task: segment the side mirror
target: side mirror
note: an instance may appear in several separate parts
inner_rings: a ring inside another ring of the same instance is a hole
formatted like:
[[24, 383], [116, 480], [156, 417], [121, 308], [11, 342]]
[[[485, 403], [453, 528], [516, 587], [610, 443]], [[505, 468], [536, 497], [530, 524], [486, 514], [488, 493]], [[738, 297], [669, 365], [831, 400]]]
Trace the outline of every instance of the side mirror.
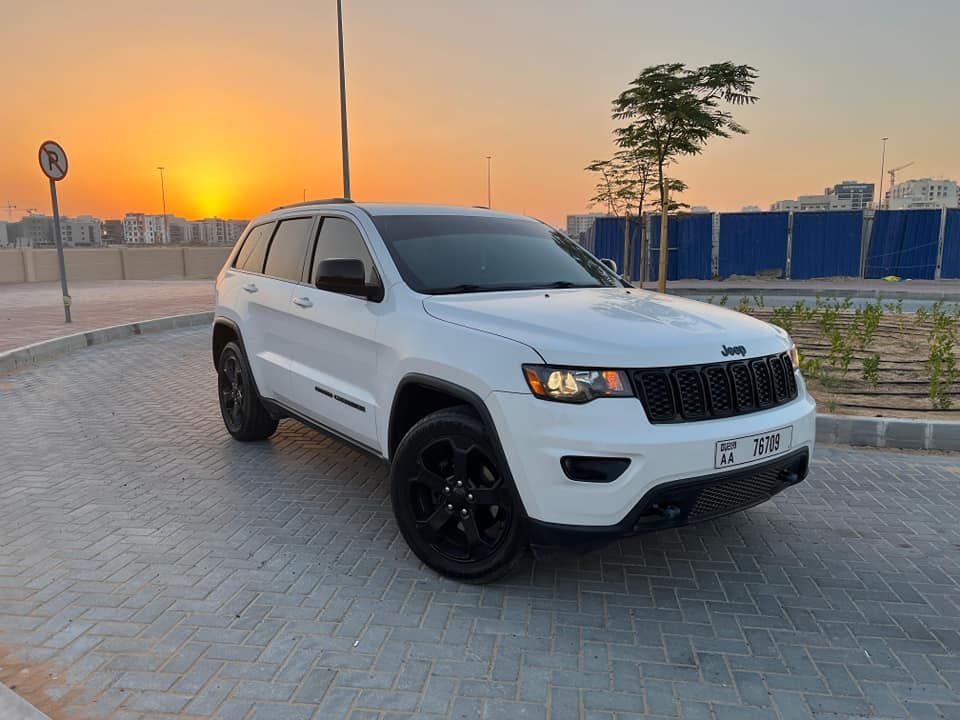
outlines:
[[367, 285], [365, 281], [366, 270], [362, 261], [354, 258], [344, 259], [327, 259], [319, 262], [315, 283], [318, 289], [345, 294], [361, 296], [370, 300], [379, 301], [383, 296], [383, 288], [379, 285]]
[[604, 265], [615, 274], [618, 274], [618, 269], [616, 261], [612, 259], [608, 258], [602, 258], [600, 262]]

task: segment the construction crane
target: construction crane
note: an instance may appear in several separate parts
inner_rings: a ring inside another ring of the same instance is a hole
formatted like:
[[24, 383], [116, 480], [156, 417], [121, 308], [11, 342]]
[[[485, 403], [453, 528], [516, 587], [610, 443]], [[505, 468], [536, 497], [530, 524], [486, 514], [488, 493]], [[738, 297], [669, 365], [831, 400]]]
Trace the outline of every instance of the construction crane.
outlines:
[[8, 215], [8, 219], [12, 224], [12, 218], [13, 210], [17, 208], [17, 206], [11, 202], [9, 200], [6, 204], [6, 208]]
[[895, 178], [897, 172], [911, 166], [916, 164], [912, 161], [905, 164], [887, 171], [890, 177], [890, 184], [888, 192], [892, 190], [895, 184]]

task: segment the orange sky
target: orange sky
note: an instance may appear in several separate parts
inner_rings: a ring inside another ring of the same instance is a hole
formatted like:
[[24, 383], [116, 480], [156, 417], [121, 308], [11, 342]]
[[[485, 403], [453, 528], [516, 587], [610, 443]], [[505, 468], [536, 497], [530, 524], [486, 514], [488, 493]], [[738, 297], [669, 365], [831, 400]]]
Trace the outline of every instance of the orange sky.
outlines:
[[[843, 179], [879, 180], [879, 137], [889, 135], [888, 165], [916, 162], [902, 177], [945, 176], [960, 180], [960, 100], [955, 32], [960, 23], [960, 3], [944, 0], [910, 4], [888, 0], [829, 2], [742, 1], [737, 12], [713, 0], [690, 0], [683, 22], [652, 3], [595, 0], [591, 3], [538, 0], [344, 0], [353, 192], [355, 199], [481, 204], [486, 202], [485, 154], [493, 153], [493, 205], [560, 223], [566, 213], [585, 211], [593, 182], [582, 166], [611, 152], [609, 102], [645, 65], [676, 60], [697, 64], [728, 59], [757, 66], [759, 103], [736, 114], [751, 134], [711, 143], [702, 157], [683, 161], [676, 173], [690, 185], [684, 201], [722, 211], [817, 191]], [[120, 217], [125, 211], [160, 212], [158, 165], [165, 165], [168, 211], [187, 217], [250, 217], [277, 204], [341, 193], [334, 0], [219, 1], [4, 0], [0, 20], [4, 90], [0, 126], [0, 203], [49, 212], [49, 195], [35, 155], [42, 139], [59, 139], [70, 156], [70, 174], [59, 187], [62, 213]]]

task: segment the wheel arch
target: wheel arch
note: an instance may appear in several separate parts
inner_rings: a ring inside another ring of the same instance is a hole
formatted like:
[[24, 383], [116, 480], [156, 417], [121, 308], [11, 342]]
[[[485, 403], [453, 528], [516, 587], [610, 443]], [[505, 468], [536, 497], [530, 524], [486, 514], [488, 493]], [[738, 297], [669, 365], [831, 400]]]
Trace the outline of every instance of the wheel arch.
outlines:
[[[392, 460], [396, 450], [405, 434], [419, 419], [436, 410], [457, 405], [466, 405], [476, 412], [478, 416], [488, 430], [493, 448], [505, 476], [516, 490], [516, 485], [493, 418], [484, 401], [477, 393], [465, 387], [443, 379], [418, 373], [409, 373], [403, 377], [397, 385], [389, 416], [387, 458]], [[409, 407], [410, 401], [422, 396], [416, 391], [424, 391], [448, 398], [451, 402], [435, 407], [430, 406], [425, 410]], [[517, 492], [521, 513], [526, 516], [525, 510], [522, 500]]]
[[225, 345], [233, 339], [237, 342], [246, 355], [246, 350], [244, 344], [242, 335], [238, 326], [233, 320], [225, 317], [217, 317], [214, 322], [211, 341], [213, 342], [211, 346], [213, 362], [215, 366], [218, 364], [220, 353]]

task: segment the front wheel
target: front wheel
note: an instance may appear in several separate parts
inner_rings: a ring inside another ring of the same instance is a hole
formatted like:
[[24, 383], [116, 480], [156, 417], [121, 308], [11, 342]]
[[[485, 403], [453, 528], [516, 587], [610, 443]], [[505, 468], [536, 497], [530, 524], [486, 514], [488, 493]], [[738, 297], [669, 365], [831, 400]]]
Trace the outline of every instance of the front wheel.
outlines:
[[260, 400], [249, 366], [243, 351], [236, 342], [228, 342], [221, 352], [217, 363], [219, 400], [221, 412], [226, 428], [233, 437], [241, 441], [252, 441], [265, 439], [271, 436], [277, 429], [278, 421], [271, 416]]
[[402, 534], [414, 553], [427, 565], [443, 575], [471, 582], [489, 582], [511, 571], [521, 557], [525, 547], [521, 508], [514, 487], [498, 461], [486, 428], [470, 409], [464, 407], [437, 411], [420, 420], [401, 441], [391, 468], [391, 487], [393, 510]]

